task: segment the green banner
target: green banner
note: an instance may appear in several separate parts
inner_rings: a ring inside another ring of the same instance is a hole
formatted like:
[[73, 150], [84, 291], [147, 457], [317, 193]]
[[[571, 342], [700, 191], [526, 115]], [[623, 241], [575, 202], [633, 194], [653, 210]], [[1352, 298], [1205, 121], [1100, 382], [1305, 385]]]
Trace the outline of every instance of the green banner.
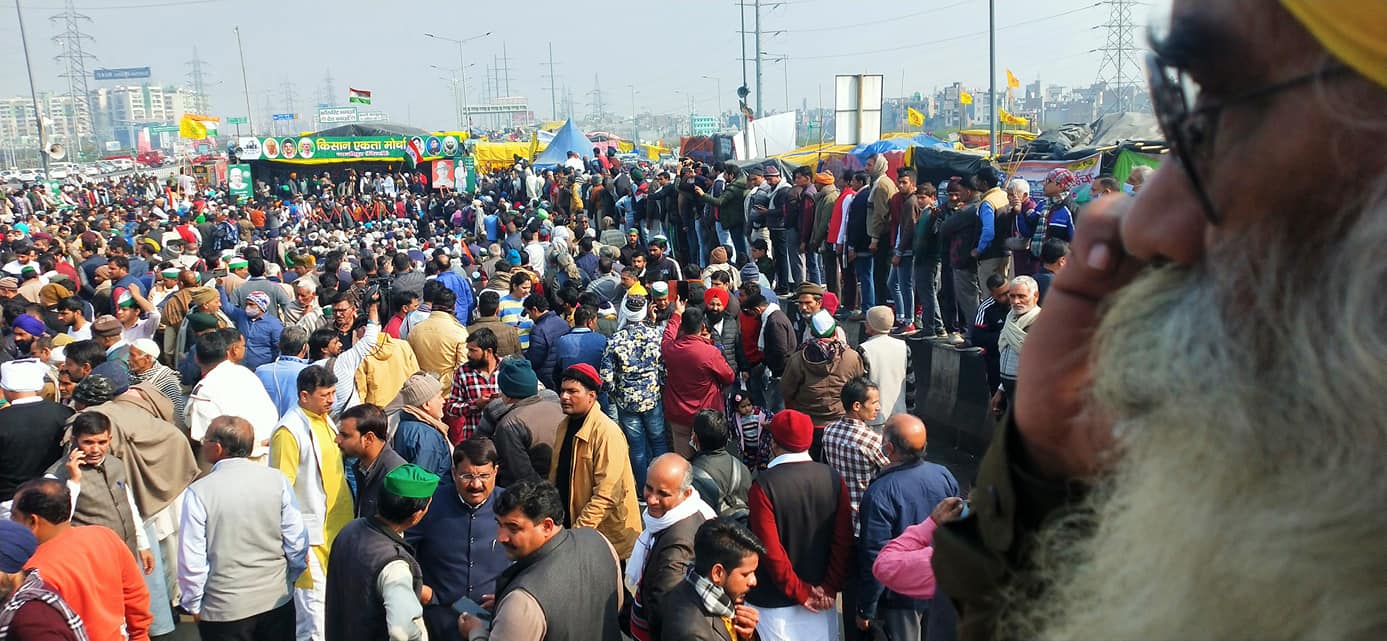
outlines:
[[232, 164], [227, 167], [227, 181], [230, 194], [235, 197], [238, 203], [248, 202], [253, 196], [253, 182], [250, 164]]
[[[308, 164], [350, 161], [381, 161], [404, 160], [406, 156], [405, 150], [411, 139], [403, 136], [393, 137], [365, 137], [283, 136], [261, 138], [261, 159]], [[448, 150], [458, 150], [461, 146], [456, 137], [449, 135], [418, 136], [418, 145], [423, 154], [423, 159], [429, 160], [450, 155]]]
[[1155, 154], [1146, 154], [1127, 149], [1120, 152], [1114, 163], [1112, 170], [1112, 176], [1120, 182], [1125, 183], [1133, 168], [1141, 165], [1159, 168], [1164, 156]]
[[461, 166], [465, 172], [465, 189], [466, 193], [475, 193], [477, 188], [476, 167], [476, 161], [474, 156], [469, 155], [461, 158]]

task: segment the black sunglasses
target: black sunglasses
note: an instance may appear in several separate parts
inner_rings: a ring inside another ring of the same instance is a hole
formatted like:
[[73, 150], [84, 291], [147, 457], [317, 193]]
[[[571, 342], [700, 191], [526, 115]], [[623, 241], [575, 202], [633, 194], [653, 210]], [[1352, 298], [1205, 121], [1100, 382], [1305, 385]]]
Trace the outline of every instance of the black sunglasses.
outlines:
[[1200, 172], [1211, 159], [1215, 141], [1217, 125], [1223, 110], [1258, 100], [1263, 100], [1284, 92], [1319, 81], [1347, 74], [1351, 69], [1336, 63], [1313, 72], [1254, 89], [1232, 98], [1196, 107], [1198, 95], [1190, 96], [1184, 88], [1189, 78], [1182, 68], [1161, 59], [1157, 53], [1149, 52], [1146, 59], [1148, 79], [1153, 110], [1158, 123], [1205, 210], [1205, 216], [1211, 225], [1217, 225], [1222, 221], [1207, 190]]

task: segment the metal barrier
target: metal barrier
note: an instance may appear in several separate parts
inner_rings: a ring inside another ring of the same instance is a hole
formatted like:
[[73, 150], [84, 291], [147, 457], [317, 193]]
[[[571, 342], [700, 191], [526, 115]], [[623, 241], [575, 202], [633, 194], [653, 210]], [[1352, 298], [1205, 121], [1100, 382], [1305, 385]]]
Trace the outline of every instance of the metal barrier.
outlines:
[[958, 349], [947, 343], [930, 338], [911, 337], [907, 340], [910, 350], [911, 365], [909, 369], [914, 378], [911, 388], [912, 412], [923, 420], [928, 428], [931, 448], [938, 446], [951, 447], [970, 455], [980, 457], [989, 443], [995, 422], [990, 412], [991, 389], [987, 381], [986, 366], [979, 348]]

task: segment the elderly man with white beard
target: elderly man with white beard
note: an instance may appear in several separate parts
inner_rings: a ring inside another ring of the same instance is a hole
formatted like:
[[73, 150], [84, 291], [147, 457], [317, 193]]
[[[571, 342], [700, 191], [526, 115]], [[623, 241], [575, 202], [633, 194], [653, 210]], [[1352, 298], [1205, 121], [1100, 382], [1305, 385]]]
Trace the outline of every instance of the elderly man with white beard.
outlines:
[[[936, 532], [933, 566], [941, 591], [960, 605], [960, 638], [1375, 638], [1387, 635], [1386, 483], [1381, 482], [1382, 442], [1387, 439], [1387, 339], [1379, 326], [1387, 311], [1377, 291], [1387, 274], [1381, 255], [1387, 230], [1387, 3], [1372, 1], [1175, 0], [1168, 23], [1153, 29], [1151, 64], [1152, 104], [1173, 152], [1135, 198], [1109, 197], [1085, 209], [1066, 269], [1056, 276], [1042, 317], [1031, 327], [1019, 368], [1016, 404], [990, 443], [970, 498], [971, 515]], [[1276, 191], [1256, 188], [1269, 175], [1278, 180]]]
[[999, 356], [1000, 385], [992, 397], [991, 406], [994, 415], [1000, 415], [1005, 407], [1009, 406], [1014, 402], [1018, 367], [1023, 345], [1030, 327], [1040, 315], [1041, 309], [1038, 305], [1039, 288], [1035, 279], [1029, 276], [1020, 276], [1013, 279], [1008, 294], [1010, 309], [998, 340]]

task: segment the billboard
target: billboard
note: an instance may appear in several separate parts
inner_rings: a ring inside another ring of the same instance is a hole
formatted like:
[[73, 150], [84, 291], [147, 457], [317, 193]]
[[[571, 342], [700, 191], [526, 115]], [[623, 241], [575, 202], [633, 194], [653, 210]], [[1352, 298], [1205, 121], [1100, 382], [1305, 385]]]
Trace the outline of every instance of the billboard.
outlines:
[[355, 123], [359, 121], [358, 109], [354, 106], [334, 106], [318, 108], [318, 121], [320, 125], [327, 124], [346, 124]]
[[237, 202], [247, 202], [253, 195], [253, 183], [250, 165], [246, 164], [232, 164], [227, 167], [227, 182], [231, 196], [237, 197]]
[[1102, 153], [1097, 153], [1080, 159], [1053, 161], [1032, 160], [1003, 164], [1002, 168], [1008, 177], [1018, 177], [1027, 180], [1030, 185], [1033, 197], [1038, 201], [1044, 197], [1043, 188], [1044, 180], [1052, 170], [1062, 168], [1067, 169], [1074, 173], [1078, 180], [1078, 186], [1090, 184], [1100, 176]]
[[388, 121], [388, 113], [381, 111], [367, 111], [358, 113], [357, 118], [357, 122], [383, 122]]
[[94, 79], [99, 81], [106, 80], [145, 79], [151, 77], [151, 68], [147, 66], [145, 67], [101, 69], [94, 69]]
[[432, 187], [435, 189], [447, 188], [452, 189], [456, 189], [455, 168], [455, 161], [448, 159], [433, 161], [432, 174]]
[[884, 83], [882, 75], [859, 74], [835, 76], [835, 145], [850, 145], [869, 144], [880, 139], [881, 131], [881, 114]]
[[238, 156], [242, 161], [259, 160], [262, 156], [262, 150], [260, 141], [258, 138], [250, 136], [243, 136], [238, 139], [238, 146], [242, 149]]

